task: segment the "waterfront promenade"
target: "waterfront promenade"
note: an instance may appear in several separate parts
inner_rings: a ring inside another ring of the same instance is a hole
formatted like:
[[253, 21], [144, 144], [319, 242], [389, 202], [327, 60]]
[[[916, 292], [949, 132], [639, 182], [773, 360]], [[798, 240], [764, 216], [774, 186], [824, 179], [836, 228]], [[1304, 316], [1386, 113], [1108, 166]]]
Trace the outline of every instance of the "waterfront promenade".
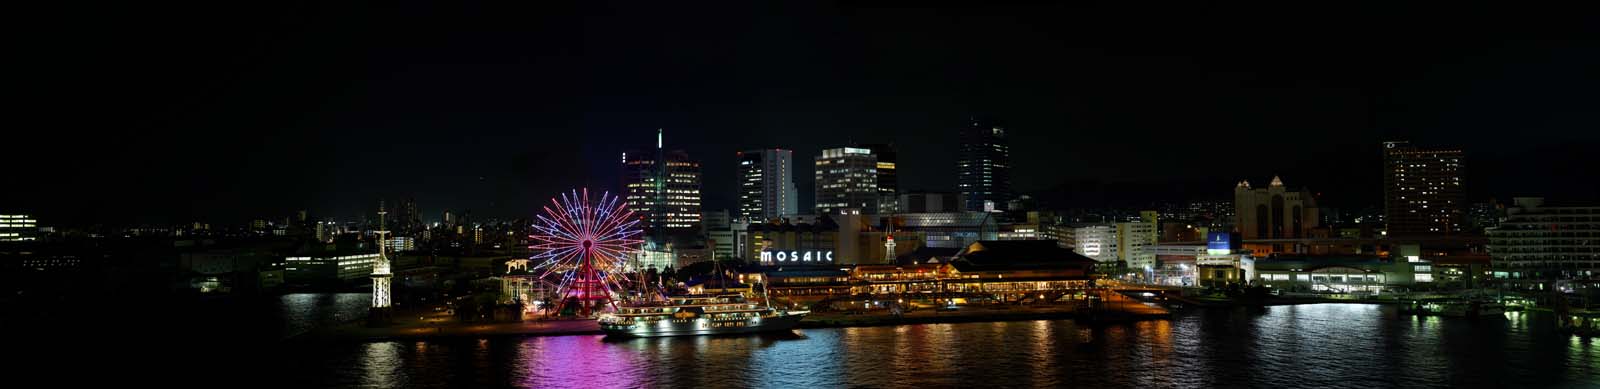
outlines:
[[[921, 309], [894, 315], [885, 310], [862, 312], [813, 312], [800, 322], [799, 328], [855, 327], [916, 324], [1035, 320], [1084, 319], [1102, 321], [1125, 321], [1169, 318], [1171, 314], [1165, 309], [1148, 305], [1116, 293], [1103, 293], [1102, 297], [1107, 302], [1098, 308], [1086, 310], [1075, 304], [991, 305], [963, 306], [954, 310]], [[464, 323], [442, 313], [424, 313], [398, 314], [391, 325], [382, 327], [369, 327], [358, 321], [318, 329], [293, 337], [291, 341], [317, 342], [322, 341], [359, 341], [467, 337], [601, 335], [596, 320], [562, 320], [554, 319], [505, 322]]]

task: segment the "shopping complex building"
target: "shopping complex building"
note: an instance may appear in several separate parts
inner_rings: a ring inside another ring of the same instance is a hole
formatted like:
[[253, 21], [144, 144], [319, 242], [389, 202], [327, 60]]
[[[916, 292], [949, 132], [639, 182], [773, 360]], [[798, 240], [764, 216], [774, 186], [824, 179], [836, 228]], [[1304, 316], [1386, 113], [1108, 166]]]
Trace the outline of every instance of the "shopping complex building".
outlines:
[[814, 301], [833, 297], [863, 294], [878, 295], [1005, 295], [1047, 291], [1062, 292], [1090, 288], [1095, 261], [1059, 246], [1052, 240], [1017, 240], [1013, 241], [976, 241], [952, 257], [931, 260], [927, 263], [856, 265], [824, 263], [756, 266], [741, 270], [740, 282], [767, 282], [771, 294], [799, 301]]

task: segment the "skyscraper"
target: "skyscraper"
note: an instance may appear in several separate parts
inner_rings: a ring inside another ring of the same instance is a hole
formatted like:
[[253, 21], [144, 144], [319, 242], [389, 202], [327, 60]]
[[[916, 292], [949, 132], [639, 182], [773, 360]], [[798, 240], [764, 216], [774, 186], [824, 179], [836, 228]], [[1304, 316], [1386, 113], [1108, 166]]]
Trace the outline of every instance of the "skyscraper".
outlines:
[[1404, 141], [1384, 142], [1384, 192], [1385, 218], [1388, 236], [1450, 235], [1462, 232], [1464, 228], [1465, 193], [1463, 181], [1463, 154], [1461, 150], [1451, 149], [1426, 149], [1415, 147]]
[[961, 129], [959, 139], [961, 143], [958, 162], [958, 190], [966, 196], [968, 210], [979, 211], [1004, 209], [1011, 198], [1011, 191], [1009, 169], [1009, 150], [1004, 127], [994, 122], [973, 118]]
[[866, 144], [860, 146], [869, 150], [876, 158], [877, 186], [879, 197], [879, 210], [883, 213], [890, 213], [899, 212], [898, 198], [899, 194], [897, 167], [897, 156], [893, 144]]
[[700, 163], [692, 160], [681, 150], [664, 151], [663, 133], [658, 129], [657, 145], [653, 159], [637, 153], [622, 153], [623, 181], [623, 190], [629, 209], [640, 216], [647, 236], [659, 238], [666, 234], [681, 231], [698, 233], [701, 224]]
[[793, 178], [792, 151], [780, 149], [765, 149], [741, 152], [737, 154], [739, 161], [739, 217], [753, 221], [766, 221], [798, 213], [797, 202], [798, 193]]
[[869, 149], [846, 147], [822, 150], [822, 155], [815, 158], [815, 211], [819, 214], [828, 214], [843, 208], [856, 208], [867, 214], [877, 214], [879, 199], [876, 167], [878, 161]]

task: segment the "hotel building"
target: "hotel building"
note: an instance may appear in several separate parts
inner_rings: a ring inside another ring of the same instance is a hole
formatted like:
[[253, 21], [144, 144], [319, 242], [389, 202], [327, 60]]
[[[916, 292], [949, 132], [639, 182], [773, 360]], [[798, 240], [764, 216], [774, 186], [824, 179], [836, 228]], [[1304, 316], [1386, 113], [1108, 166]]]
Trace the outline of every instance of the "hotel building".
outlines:
[[1392, 237], [1404, 237], [1422, 235], [1451, 235], [1463, 232], [1466, 204], [1463, 179], [1464, 159], [1462, 151], [1458, 149], [1426, 149], [1413, 146], [1404, 141], [1384, 142], [1384, 199], [1387, 234]]
[[1506, 285], [1521, 289], [1587, 289], [1592, 293], [1600, 290], [1600, 206], [1547, 206], [1542, 198], [1515, 198], [1512, 206], [1507, 208], [1505, 220], [1487, 231], [1494, 277]]

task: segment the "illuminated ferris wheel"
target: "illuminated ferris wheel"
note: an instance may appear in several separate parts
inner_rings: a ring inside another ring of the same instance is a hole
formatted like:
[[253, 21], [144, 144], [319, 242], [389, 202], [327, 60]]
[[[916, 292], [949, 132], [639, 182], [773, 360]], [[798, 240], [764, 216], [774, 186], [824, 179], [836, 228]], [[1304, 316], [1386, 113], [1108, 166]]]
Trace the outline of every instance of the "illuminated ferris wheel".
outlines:
[[587, 188], [562, 194], [543, 209], [545, 214], [538, 216], [533, 226], [537, 232], [529, 237], [535, 241], [532, 248], [536, 253], [530, 259], [535, 265], [531, 272], [537, 273], [541, 279], [558, 278], [556, 292], [560, 299], [558, 310], [564, 310], [574, 302], [579, 315], [587, 316], [596, 308], [608, 303], [614, 304], [613, 295], [622, 290], [625, 279], [622, 274], [627, 258], [638, 250], [641, 243], [638, 221], [618, 197], [605, 192], [597, 200], [591, 200]]

